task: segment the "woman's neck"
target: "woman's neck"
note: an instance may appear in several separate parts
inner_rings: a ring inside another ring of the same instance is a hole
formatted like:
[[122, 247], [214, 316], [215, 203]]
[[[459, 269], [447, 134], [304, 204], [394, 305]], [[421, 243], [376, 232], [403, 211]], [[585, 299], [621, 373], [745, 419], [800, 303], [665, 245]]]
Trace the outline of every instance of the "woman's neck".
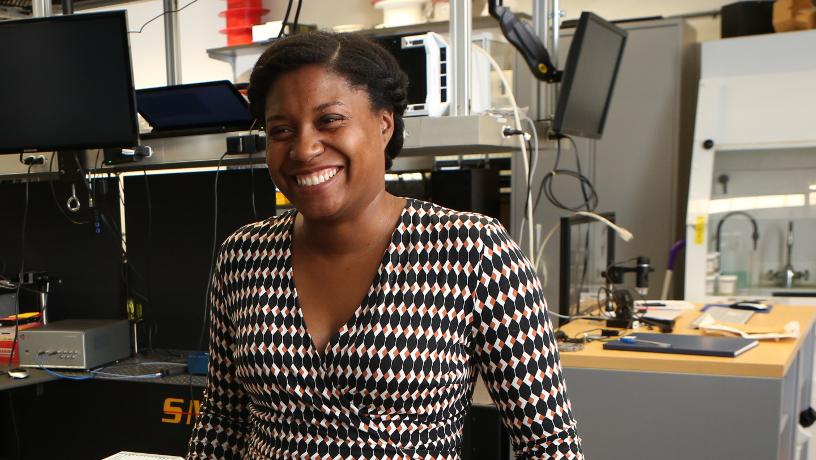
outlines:
[[391, 234], [397, 219], [405, 205], [405, 199], [394, 196], [383, 190], [376, 198], [356, 212], [341, 219], [325, 220], [313, 220], [305, 218], [301, 213], [297, 215], [295, 225], [295, 233], [299, 248], [313, 254], [333, 257], [357, 254], [368, 250], [379, 249], [385, 233]]

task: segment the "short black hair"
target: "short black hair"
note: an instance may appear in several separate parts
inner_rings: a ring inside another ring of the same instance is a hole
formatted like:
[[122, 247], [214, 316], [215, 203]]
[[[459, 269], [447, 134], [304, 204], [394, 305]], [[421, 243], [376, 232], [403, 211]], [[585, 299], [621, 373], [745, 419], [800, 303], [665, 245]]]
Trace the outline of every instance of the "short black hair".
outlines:
[[248, 93], [252, 115], [262, 124], [265, 116], [267, 94], [278, 77], [285, 73], [310, 65], [324, 65], [331, 72], [343, 77], [354, 87], [363, 89], [367, 92], [373, 110], [392, 110], [394, 120], [394, 132], [384, 152], [386, 169], [390, 169], [393, 160], [401, 151], [404, 140], [404, 124], [403, 117], [407, 104], [408, 79], [393, 56], [381, 46], [359, 34], [315, 31], [293, 35], [273, 42], [261, 56], [254, 67], [250, 77]]

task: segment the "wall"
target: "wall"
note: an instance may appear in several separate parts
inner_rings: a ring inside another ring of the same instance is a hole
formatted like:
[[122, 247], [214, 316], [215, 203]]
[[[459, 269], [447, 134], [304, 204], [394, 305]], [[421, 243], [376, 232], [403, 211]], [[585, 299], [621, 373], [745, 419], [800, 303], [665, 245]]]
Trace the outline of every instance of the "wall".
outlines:
[[[178, 13], [182, 71], [182, 82], [189, 83], [232, 78], [231, 68], [227, 63], [212, 59], [207, 54], [206, 49], [227, 46], [226, 36], [217, 32], [225, 27], [225, 20], [218, 13], [226, 8], [225, 0], [199, 0]], [[130, 33], [131, 53], [136, 87], [141, 88], [166, 85], [164, 35], [164, 22], [162, 17], [148, 24], [141, 33]], [[316, 24], [322, 27], [359, 23], [369, 27], [381, 22], [381, 13], [373, 8], [369, 0], [333, 0], [330, 8], [326, 8], [328, 1], [305, 0], [302, 8], [300, 22], [306, 24]], [[140, 2], [133, 2], [117, 6], [85, 10], [81, 12], [102, 11], [124, 9], [128, 11], [129, 30], [136, 31], [148, 20], [162, 13], [163, 2], [159, 0], [147, 0]], [[265, 7], [270, 10], [264, 19], [268, 21], [277, 20], [283, 17], [286, 7], [285, 0], [263, 0]], [[189, 4], [187, 0], [179, 0], [179, 7]]]
[[[225, 0], [199, 0], [179, 13], [180, 41], [183, 83], [188, 83], [231, 78], [230, 66], [226, 63], [212, 59], [206, 53], [207, 49], [226, 46], [226, 36], [217, 32], [225, 26], [225, 20], [217, 14], [224, 9], [226, 4]], [[582, 10], [589, 10], [609, 19], [620, 19], [660, 15], [669, 16], [716, 10], [730, 1], [726, 0], [654, 0], [647, 2], [640, 0], [561, 0], [561, 7], [566, 13], [565, 18], [577, 18]], [[138, 88], [164, 85], [166, 81], [163, 18], [159, 18], [145, 27], [143, 33], [130, 35], [135, 82]], [[350, 24], [360, 24], [370, 28], [382, 21], [382, 13], [373, 7], [370, 0], [304, 0], [299, 22], [327, 27]], [[162, 12], [162, 0], [146, 0], [141, 2], [132, 2], [119, 6], [92, 9], [82, 11], [96, 11], [127, 8], [130, 30], [136, 30], [148, 20]], [[691, 18], [689, 22], [696, 30], [699, 41], [718, 39], [720, 30], [718, 17]], [[277, 20], [283, 16], [286, 6], [285, 0], [264, 0], [264, 6], [271, 11], [265, 16], [265, 20]], [[505, 0], [505, 4], [518, 11], [531, 13], [533, 1], [529, 0]], [[183, 6], [188, 2], [181, 0], [178, 5]]]

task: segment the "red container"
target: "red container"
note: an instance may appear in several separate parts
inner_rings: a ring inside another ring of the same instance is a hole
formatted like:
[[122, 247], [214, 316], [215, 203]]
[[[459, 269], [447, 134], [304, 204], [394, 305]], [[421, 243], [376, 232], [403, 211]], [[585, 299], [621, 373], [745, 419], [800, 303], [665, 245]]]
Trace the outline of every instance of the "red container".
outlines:
[[261, 23], [261, 17], [269, 11], [269, 10], [261, 8], [238, 8], [234, 9], [229, 9], [221, 12], [220, 16], [226, 17], [226, 25], [227, 29], [241, 27], [249, 27]]
[[252, 43], [252, 29], [251, 25], [246, 27], [238, 27], [228, 28], [220, 30], [219, 32], [227, 35], [227, 46], [246, 44]]
[[262, 0], [227, 0], [227, 8], [231, 10], [232, 9], [247, 8], [254, 8], [258, 9], [262, 8]]

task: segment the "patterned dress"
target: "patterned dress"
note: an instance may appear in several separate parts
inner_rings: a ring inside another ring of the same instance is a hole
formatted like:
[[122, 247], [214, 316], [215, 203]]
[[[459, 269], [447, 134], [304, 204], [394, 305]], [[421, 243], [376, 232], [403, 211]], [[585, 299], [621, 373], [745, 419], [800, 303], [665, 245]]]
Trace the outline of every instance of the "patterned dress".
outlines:
[[321, 353], [315, 349], [304, 323], [292, 275], [291, 252], [295, 211], [241, 228], [227, 239], [220, 249], [212, 283], [210, 362], [208, 383], [189, 447], [188, 459], [335, 459], [388, 458], [459, 459], [464, 418], [468, 410], [477, 376], [481, 375], [511, 437], [517, 459], [582, 459], [581, 447], [539, 281], [526, 258], [497, 220], [477, 214], [454, 211], [409, 198], [364, 301]]

